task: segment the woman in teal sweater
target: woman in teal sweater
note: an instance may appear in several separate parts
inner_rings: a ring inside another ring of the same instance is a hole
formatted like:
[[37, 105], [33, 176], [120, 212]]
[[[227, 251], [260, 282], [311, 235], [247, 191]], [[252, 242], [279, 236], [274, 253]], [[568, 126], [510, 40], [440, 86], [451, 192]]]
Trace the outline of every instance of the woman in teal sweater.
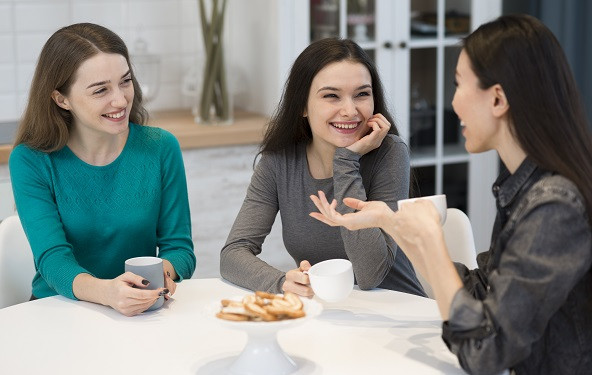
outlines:
[[[139, 314], [147, 309], [164, 293], [166, 299], [175, 291], [175, 282], [192, 276], [195, 266], [186, 181], [182, 157], [178, 143], [174, 136], [164, 130], [140, 125], [147, 122], [147, 113], [142, 104], [142, 94], [133, 72], [126, 46], [116, 34], [106, 28], [92, 24], [76, 24], [60, 29], [49, 38], [41, 52], [31, 87], [28, 104], [21, 122], [9, 163], [17, 209], [34, 255], [36, 274], [33, 280], [33, 299], [59, 294], [68, 297], [107, 305], [128, 316]], [[157, 290], [145, 290], [148, 281], [137, 275], [124, 272], [124, 261], [134, 256], [157, 256], [163, 259], [165, 287]]]

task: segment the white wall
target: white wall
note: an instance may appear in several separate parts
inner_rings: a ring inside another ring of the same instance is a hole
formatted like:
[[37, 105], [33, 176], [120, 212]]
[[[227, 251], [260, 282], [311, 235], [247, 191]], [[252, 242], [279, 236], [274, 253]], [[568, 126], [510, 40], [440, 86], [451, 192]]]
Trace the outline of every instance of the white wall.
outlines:
[[229, 14], [230, 22], [229, 35], [232, 61], [230, 70], [234, 76], [235, 105], [254, 112], [270, 115], [274, 110], [280, 99], [283, 87], [293, 62], [300, 53], [309, 43], [309, 1], [303, 0], [232, 0]]
[[229, 36], [231, 48], [230, 53], [229, 67], [235, 76], [232, 90], [236, 92], [235, 105], [242, 108], [259, 113], [271, 114], [274, 109], [272, 103], [278, 100], [281, 89], [278, 79], [278, 57], [279, 49], [278, 33], [273, 31], [278, 30], [277, 7], [277, 2], [268, 0], [232, 1], [229, 16]]

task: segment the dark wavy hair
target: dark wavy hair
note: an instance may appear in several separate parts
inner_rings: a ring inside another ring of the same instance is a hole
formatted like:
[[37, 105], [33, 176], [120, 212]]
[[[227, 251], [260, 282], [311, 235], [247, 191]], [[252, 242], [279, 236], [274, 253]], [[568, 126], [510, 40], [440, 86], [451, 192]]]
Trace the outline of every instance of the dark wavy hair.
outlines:
[[145, 124], [148, 120], [148, 113], [142, 104], [142, 93], [133, 71], [126, 45], [119, 36], [107, 28], [91, 23], [80, 23], [64, 27], [55, 32], [47, 41], [41, 51], [30, 88], [28, 102], [16, 135], [15, 146], [22, 143], [40, 151], [49, 152], [55, 151], [64, 147], [69, 139], [70, 129], [72, 125], [72, 116], [70, 112], [59, 107], [52, 98], [52, 92], [56, 90], [67, 96], [75, 78], [75, 74], [82, 63], [101, 52], [122, 55], [126, 60], [130, 69], [135, 94], [130, 115], [130, 121], [139, 124]]
[[585, 111], [570, 68], [561, 46], [550, 30], [534, 17], [525, 15], [506, 15], [483, 25], [463, 40], [463, 45], [482, 88], [486, 89], [495, 84], [501, 84], [509, 104], [510, 130], [530, 159], [543, 169], [558, 173], [575, 183], [585, 200], [589, 221], [592, 222], [592, 137], [587, 123]]
[[312, 141], [312, 133], [307, 118], [303, 117], [306, 107], [312, 82], [317, 73], [326, 66], [332, 63], [344, 61], [349, 61], [363, 64], [369, 71], [372, 81], [372, 92], [374, 100], [374, 114], [381, 113], [392, 124], [389, 133], [399, 134], [388, 108], [382, 85], [375, 65], [365, 51], [353, 41], [348, 39], [326, 38], [312, 43], [299, 55], [293, 64], [282, 95], [279, 105], [270, 120], [260, 147], [260, 153], [278, 151], [288, 146], [304, 141]]

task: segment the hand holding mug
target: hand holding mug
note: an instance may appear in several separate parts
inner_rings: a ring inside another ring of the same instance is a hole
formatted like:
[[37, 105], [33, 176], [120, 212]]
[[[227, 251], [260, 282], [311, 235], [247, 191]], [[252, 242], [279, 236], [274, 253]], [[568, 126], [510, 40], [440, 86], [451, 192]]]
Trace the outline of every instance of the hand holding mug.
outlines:
[[428, 201], [432, 203], [439, 215], [439, 221], [442, 226], [445, 223], [447, 215], [447, 202], [446, 195], [442, 194], [440, 195], [436, 195], [421, 197], [399, 200], [397, 203], [398, 209], [401, 210], [403, 205], [407, 205], [407, 204], [416, 202], [422, 200]]
[[130, 272], [126, 272], [113, 279], [100, 280], [106, 287], [102, 289], [102, 297], [98, 302], [111, 307], [125, 316], [132, 316], [137, 315], [145, 311], [153, 305], [163, 295], [169, 292], [167, 289], [160, 288], [155, 290], [148, 290], [149, 281], [143, 277]]
[[310, 263], [306, 260], [302, 260], [300, 264], [299, 268], [291, 270], [286, 273], [286, 278], [282, 287], [282, 290], [292, 292], [300, 296], [307, 297], [311, 297], [314, 293], [311, 288], [309, 278], [305, 272], [309, 270], [311, 267]]
[[410, 258], [416, 256], [408, 252], [412, 249], [424, 248], [420, 245], [438, 236], [443, 236], [442, 225], [446, 219], [446, 195], [438, 195], [402, 200], [398, 201], [399, 210], [392, 215], [390, 222], [390, 226], [387, 231]]
[[[165, 277], [162, 258], [146, 256], [144, 257], [138, 257], [129, 259], [125, 261], [125, 271], [130, 272], [141, 277], [148, 282], [145, 289], [150, 290], [157, 290], [165, 287]], [[160, 308], [164, 303], [164, 293], [158, 295], [158, 299], [146, 310], [149, 311]], [[166, 293], [169, 293], [168, 288]]]

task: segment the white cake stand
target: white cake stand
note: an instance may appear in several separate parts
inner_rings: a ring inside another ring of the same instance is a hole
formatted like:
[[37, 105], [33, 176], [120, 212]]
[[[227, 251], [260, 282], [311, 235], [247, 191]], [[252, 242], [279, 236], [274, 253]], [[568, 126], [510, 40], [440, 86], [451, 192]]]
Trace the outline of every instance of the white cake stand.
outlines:
[[[303, 318], [295, 319], [290, 319], [274, 322], [238, 322], [219, 319], [215, 317], [215, 313], [220, 310], [220, 300], [214, 303], [205, 310], [207, 314], [219, 323], [230, 328], [241, 330], [247, 333], [248, 337], [247, 343], [243, 350], [229, 366], [228, 372], [233, 375], [285, 375], [295, 372], [298, 367], [294, 360], [285, 353], [277, 341], [277, 332], [283, 329], [295, 327], [320, 314], [323, 308], [319, 302], [313, 300], [303, 299], [304, 309], [306, 314]], [[243, 297], [236, 297], [232, 299], [241, 301]]]

